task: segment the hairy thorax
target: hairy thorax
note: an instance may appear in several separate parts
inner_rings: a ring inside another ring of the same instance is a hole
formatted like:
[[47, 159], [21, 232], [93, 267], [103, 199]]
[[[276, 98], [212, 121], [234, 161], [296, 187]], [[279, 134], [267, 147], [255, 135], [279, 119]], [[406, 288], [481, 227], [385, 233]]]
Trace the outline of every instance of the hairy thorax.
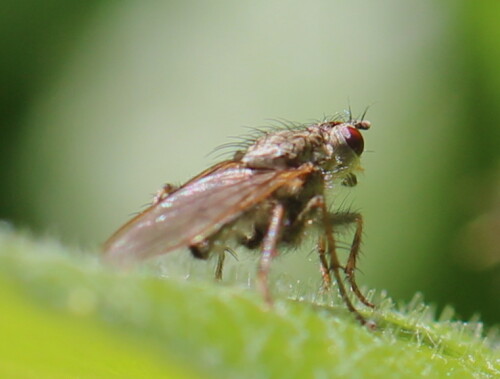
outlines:
[[325, 144], [325, 138], [323, 130], [316, 125], [303, 130], [286, 130], [270, 134], [267, 134], [256, 140], [254, 144], [249, 147], [242, 157], [241, 161], [251, 168], [284, 168], [297, 167], [304, 163], [309, 162], [314, 163], [331, 155]]

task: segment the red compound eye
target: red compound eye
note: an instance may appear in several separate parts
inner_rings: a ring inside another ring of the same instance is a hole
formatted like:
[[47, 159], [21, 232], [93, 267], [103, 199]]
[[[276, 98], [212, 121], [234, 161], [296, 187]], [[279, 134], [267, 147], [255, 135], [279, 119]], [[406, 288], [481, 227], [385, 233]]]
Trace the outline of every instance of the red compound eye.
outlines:
[[346, 127], [342, 129], [343, 135], [347, 143], [355, 153], [359, 156], [361, 155], [364, 149], [364, 140], [359, 130], [353, 127]]

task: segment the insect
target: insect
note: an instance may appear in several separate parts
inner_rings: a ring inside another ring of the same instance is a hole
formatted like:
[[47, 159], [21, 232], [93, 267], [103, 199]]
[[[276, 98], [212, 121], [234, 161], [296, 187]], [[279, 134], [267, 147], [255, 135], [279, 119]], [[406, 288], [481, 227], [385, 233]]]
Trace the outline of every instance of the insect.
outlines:
[[[353, 186], [357, 183], [355, 172], [360, 170], [360, 157], [365, 149], [361, 131], [370, 129], [371, 123], [362, 116], [360, 120], [353, 119], [349, 111], [349, 117], [339, 117], [317, 123], [264, 132], [234, 154], [233, 158], [214, 165], [179, 187], [167, 184], [156, 195], [151, 206], [133, 218], [112, 235], [104, 244], [105, 258], [120, 265], [166, 253], [186, 246], [195, 258], [206, 259], [217, 254], [216, 278], [221, 280], [225, 253], [231, 245], [243, 245], [250, 249], [260, 249], [261, 253], [258, 265], [256, 283], [266, 302], [273, 304], [268, 282], [271, 261], [277, 256], [279, 247], [296, 246], [309, 226], [314, 225], [321, 228], [317, 246], [324, 288], [331, 288], [333, 274], [341, 296], [347, 307], [362, 324], [368, 323], [350, 301], [341, 273], [342, 271], [354, 294], [368, 307], [374, 307], [361, 292], [356, 282], [355, 273], [363, 226], [362, 215], [352, 212], [329, 212], [324, 191], [334, 185]], [[335, 227], [353, 223], [356, 227], [346, 264], [342, 266], [338, 258], [334, 233]]]

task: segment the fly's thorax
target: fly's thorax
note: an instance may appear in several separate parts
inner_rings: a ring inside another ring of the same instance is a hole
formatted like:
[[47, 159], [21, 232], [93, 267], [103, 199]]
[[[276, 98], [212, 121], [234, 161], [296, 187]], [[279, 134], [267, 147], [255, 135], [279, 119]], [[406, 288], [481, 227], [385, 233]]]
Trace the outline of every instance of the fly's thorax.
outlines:
[[316, 163], [327, 158], [326, 155], [330, 154], [325, 145], [324, 133], [318, 125], [313, 125], [301, 130], [286, 130], [269, 133], [257, 139], [246, 151], [242, 156], [241, 161], [251, 168], [258, 168], [281, 169], [297, 167], [305, 163]]

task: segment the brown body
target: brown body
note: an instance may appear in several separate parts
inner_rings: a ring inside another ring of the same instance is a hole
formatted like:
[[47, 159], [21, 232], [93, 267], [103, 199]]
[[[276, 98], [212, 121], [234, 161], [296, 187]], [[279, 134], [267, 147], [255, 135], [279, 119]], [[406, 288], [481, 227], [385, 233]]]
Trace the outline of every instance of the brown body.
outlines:
[[[328, 213], [324, 192], [327, 187], [336, 183], [351, 186], [356, 184], [355, 171], [359, 169], [359, 158], [364, 149], [363, 139], [359, 130], [368, 129], [371, 124], [367, 121], [344, 121], [328, 121], [298, 128], [265, 133], [254, 141], [243, 151], [237, 151], [232, 160], [222, 162], [205, 171], [178, 188], [168, 185], [156, 196], [152, 205], [118, 230], [104, 245], [105, 257], [119, 264], [162, 254], [181, 247], [188, 247], [196, 258], [206, 259], [212, 254], [217, 254], [219, 258], [216, 274], [217, 279], [222, 277], [224, 253], [231, 245], [240, 244], [252, 249], [260, 248], [262, 253], [258, 269], [258, 285], [268, 303], [272, 301], [268, 286], [268, 276], [271, 259], [276, 256], [280, 245], [297, 245], [307, 225], [319, 224], [323, 231], [319, 239], [318, 248], [322, 274], [325, 286], [330, 288], [332, 272], [337, 282], [340, 292], [349, 309], [364, 323], [364, 319], [354, 307], [347, 296], [339, 270], [344, 270], [353, 291], [364, 304], [373, 307], [359, 291], [354, 275], [362, 230], [362, 217], [356, 213]], [[346, 266], [342, 268], [337, 257], [333, 232], [334, 225], [356, 223], [356, 231]]]

